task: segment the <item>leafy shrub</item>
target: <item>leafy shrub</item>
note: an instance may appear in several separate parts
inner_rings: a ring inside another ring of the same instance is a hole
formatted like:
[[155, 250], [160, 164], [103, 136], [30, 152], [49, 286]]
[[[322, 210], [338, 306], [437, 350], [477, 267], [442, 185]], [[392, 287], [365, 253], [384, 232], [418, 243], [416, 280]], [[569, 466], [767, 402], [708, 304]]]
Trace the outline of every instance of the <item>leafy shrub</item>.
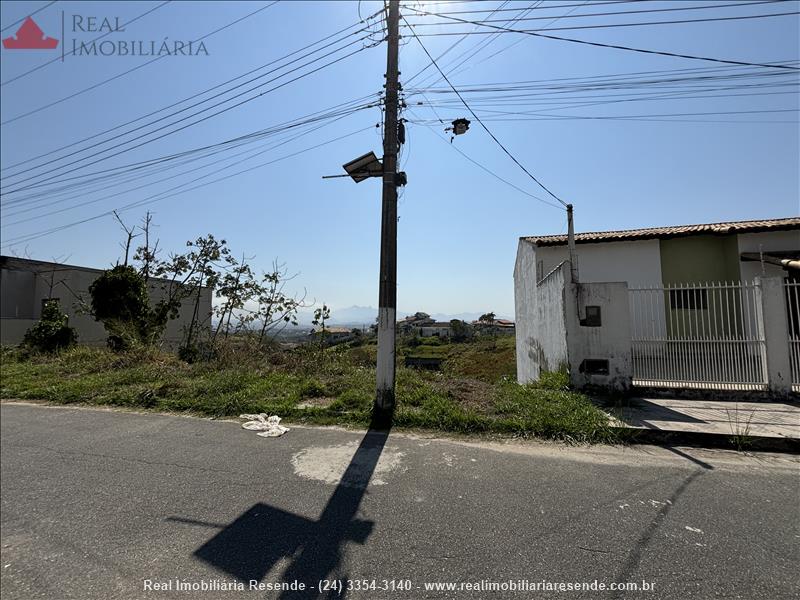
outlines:
[[108, 341], [109, 347], [115, 350], [123, 350], [134, 346], [139, 342], [148, 342], [148, 295], [145, 280], [132, 266], [118, 265], [102, 273], [89, 287], [91, 298], [91, 308], [96, 320], [101, 321], [109, 334]]
[[77, 334], [75, 329], [68, 326], [68, 318], [60, 309], [57, 301], [51, 300], [45, 302], [42, 311], [41, 319], [25, 333], [23, 340], [23, 346], [36, 351], [50, 353], [75, 345], [77, 341]]

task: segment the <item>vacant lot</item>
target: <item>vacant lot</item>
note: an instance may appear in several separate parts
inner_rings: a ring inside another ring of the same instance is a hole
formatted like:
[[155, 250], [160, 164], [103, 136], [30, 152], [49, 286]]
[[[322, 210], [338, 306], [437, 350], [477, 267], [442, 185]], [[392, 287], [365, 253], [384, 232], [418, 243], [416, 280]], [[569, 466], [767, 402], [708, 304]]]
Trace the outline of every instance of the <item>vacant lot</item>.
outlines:
[[[229, 344], [209, 360], [189, 364], [168, 353], [150, 349], [119, 354], [103, 349], [77, 348], [54, 355], [26, 356], [14, 349], [4, 349], [0, 369], [2, 377], [0, 397], [145, 408], [173, 412], [188, 412], [217, 417], [261, 412], [276, 414], [290, 422], [368, 425], [374, 393], [375, 346], [368, 343], [355, 347], [338, 346], [323, 350], [309, 346], [263, 353], [245, 345]], [[447, 358], [442, 372], [420, 371], [398, 367], [395, 425], [464, 433], [489, 432], [587, 442], [613, 441], [606, 414], [592, 405], [584, 395], [569, 391], [561, 377], [552, 377], [547, 386], [520, 386], [513, 381], [513, 338], [443, 346], [439, 351]], [[405, 351], [401, 345], [399, 362]]]

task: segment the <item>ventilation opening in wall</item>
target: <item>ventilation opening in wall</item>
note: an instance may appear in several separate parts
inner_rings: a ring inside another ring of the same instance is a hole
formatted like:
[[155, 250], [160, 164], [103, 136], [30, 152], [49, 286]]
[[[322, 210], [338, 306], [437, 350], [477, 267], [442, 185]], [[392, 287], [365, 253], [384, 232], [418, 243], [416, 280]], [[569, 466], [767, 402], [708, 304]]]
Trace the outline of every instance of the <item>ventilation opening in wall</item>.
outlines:
[[609, 375], [609, 361], [604, 359], [585, 359], [581, 364], [579, 368], [580, 372], [592, 375]]
[[590, 305], [585, 307], [585, 318], [580, 319], [580, 325], [588, 327], [599, 327], [602, 325], [601, 320], [601, 306]]

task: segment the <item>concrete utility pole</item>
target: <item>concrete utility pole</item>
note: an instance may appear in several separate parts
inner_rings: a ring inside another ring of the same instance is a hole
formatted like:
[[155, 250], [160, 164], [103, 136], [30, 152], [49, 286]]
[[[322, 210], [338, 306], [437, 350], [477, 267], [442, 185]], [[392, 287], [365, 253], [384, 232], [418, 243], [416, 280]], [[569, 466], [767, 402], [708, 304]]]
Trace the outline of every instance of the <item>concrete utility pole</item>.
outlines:
[[378, 347], [375, 410], [376, 416], [386, 416], [391, 414], [395, 404], [396, 306], [397, 234], [397, 163], [398, 141], [398, 85], [399, 19], [399, 0], [389, 0], [387, 23], [387, 57], [385, 105], [381, 237], [378, 330]]

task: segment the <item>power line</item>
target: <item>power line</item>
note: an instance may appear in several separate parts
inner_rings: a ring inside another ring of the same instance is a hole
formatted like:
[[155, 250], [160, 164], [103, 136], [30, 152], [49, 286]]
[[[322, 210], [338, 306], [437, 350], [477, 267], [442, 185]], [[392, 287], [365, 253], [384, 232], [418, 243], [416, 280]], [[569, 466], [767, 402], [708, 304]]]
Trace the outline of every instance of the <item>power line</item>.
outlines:
[[[6, 125], [51, 107], [95, 89], [105, 84], [120, 78], [130, 73], [138, 70], [166, 57], [168, 55], [164, 54], [156, 57], [146, 62], [131, 68], [121, 73], [54, 101], [2, 122], [0, 125]], [[275, 0], [270, 3], [204, 35], [192, 41], [193, 44], [201, 41], [265, 10], [278, 3], [280, 0]]]
[[[363, 51], [367, 47], [361, 47], [347, 54], [248, 98], [196, 120], [190, 123], [109, 155], [101, 157], [93, 162], [101, 162], [152, 142], [161, 139], [259, 98], [298, 80], [308, 76]], [[147, 132], [113, 146], [16, 182], [11, 185], [18, 185], [90, 159], [156, 133], [158, 130]], [[162, 127], [168, 127], [185, 121], [260, 88], [271, 82], [291, 74], [322, 59], [317, 58], [263, 83], [259, 84], [232, 97], [207, 107], [202, 110], [177, 120]], [[130, 131], [69, 154], [59, 160], [113, 140], [150, 125], [151, 123], [136, 128]], [[36, 184], [45, 183], [61, 176], [80, 170], [84, 166], [78, 166], [71, 169], [36, 182]], [[15, 193], [29, 188], [32, 184], [5, 191], [6, 194]], [[33, 167], [6, 177], [15, 176], [40, 167]], [[222, 92], [189, 108], [205, 102], [227, 92]], [[337, 52], [350, 46], [356, 42], [352, 42], [332, 52]], [[153, 122], [161, 121], [168, 117], [164, 117]]]
[[[62, 57], [56, 57], [21, 74], [13, 77], [4, 82], [0, 83], [0, 87], [7, 85], [7, 84], [22, 78], [35, 72], [55, 62], [62, 60]], [[146, 16], [166, 5], [172, 1], [170, 0], [166, 0], [160, 4], [146, 11], [138, 16], [123, 24], [121, 27], [125, 27]], [[113, 33], [113, 31], [109, 31], [88, 42], [93, 43]], [[75, 50], [74, 48], [63, 56], [68, 56], [74, 54]], [[61, 42], [63, 45], [63, 40]]]
[[[96, 138], [179, 105], [190, 100], [194, 99], [286, 59], [339, 35], [359, 25], [355, 24], [344, 28], [283, 56], [263, 64], [246, 72], [221, 83], [191, 95], [171, 104], [121, 124], [63, 146], [5, 167], [3, 171], [46, 157], [68, 148]], [[341, 38], [293, 60], [286, 64], [275, 68], [259, 76], [263, 77], [280, 69], [287, 67], [297, 61], [338, 43], [352, 36], [363, 32], [364, 28], [351, 32]], [[86, 88], [75, 95], [88, 91], [93, 88]], [[6, 176], [12, 178], [23, 171]], [[115, 77], [116, 78], [131, 72], [127, 71]], [[254, 81], [259, 78], [254, 78], [241, 85]], [[109, 79], [97, 85], [99, 85], [112, 80]], [[232, 91], [235, 87], [224, 92]], [[46, 164], [51, 164], [48, 160]]]
[[535, 182], [551, 196], [566, 208], [567, 204], [551, 191], [518, 161], [511, 153], [486, 126], [468, 104], [440, 68], [417, 35], [413, 27], [409, 26], [410, 30], [428, 57], [444, 79], [452, 89], [475, 119], [505, 153]]
[[66, 229], [110, 215], [115, 212], [123, 212], [127, 210], [162, 200], [195, 190], [230, 178], [298, 155], [368, 130], [373, 128], [369, 126], [349, 133], [267, 162], [259, 164], [215, 180], [198, 185], [163, 196], [174, 188], [135, 202], [86, 218], [46, 230], [20, 236], [4, 241], [1, 247], [8, 247], [16, 244], [28, 242]]
[[[603, 16], [610, 16], [640, 14], [709, 9], [716, 9], [736, 7], [747, 7], [756, 5], [771, 4], [776, 4], [782, 0], [758, 0], [751, 2], [738, 2], [726, 4], [721, 4], [698, 6], [685, 6], [666, 8], [658, 8], [637, 10], [617, 11], [594, 13], [588, 13], [569, 15], [558, 17], [551, 15], [545, 16], [521, 17], [514, 19], [518, 21], [525, 21], [544, 20], [556, 18], [562, 19], [566, 18], [570, 19]], [[411, 9], [417, 11], [421, 15], [425, 15], [442, 17], [462, 13], [456, 12], [448, 12], [442, 11], [435, 13], [424, 11], [417, 9]], [[483, 19], [482, 23], [504, 22], [507, 19], [499, 19], [495, 20]], [[428, 26], [441, 25], [441, 23], [415, 23], [416, 27], [423, 25]], [[575, 8], [593, 6], [585, 4], [573, 5]], [[550, 9], [555, 7], [547, 6], [542, 8]], [[514, 9], [516, 10], [530, 10], [532, 9]]]
[[[599, 29], [625, 27], [631, 27], [696, 23], [707, 22], [732, 21], [799, 15], [799, 11], [792, 12], [724, 17], [711, 17], [707, 18], [643, 22], [600, 24], [577, 26], [543, 28], [532, 30], [515, 30], [521, 33], [530, 33], [546, 31], [557, 31], [576, 30]], [[457, 23], [416, 23], [415, 26], [428, 26], [457, 25]], [[426, 34], [421, 35], [428, 36], [461, 35], [463, 32], [440, 33]], [[469, 35], [497, 35], [493, 32], [478, 31], [469, 33]], [[480, 24], [485, 27], [492, 27], [487, 21]], [[451, 18], [444, 15], [436, 15], [442, 18]]]
[[[148, 183], [107, 196], [85, 201], [56, 210], [50, 211], [43, 215], [28, 217], [7, 223], [3, 222], [3, 226], [12, 226], [39, 219], [43, 217], [64, 212], [102, 201], [107, 199], [126, 194], [179, 177], [219, 164], [217, 160], [149, 183]], [[234, 163], [218, 169], [200, 177], [194, 177], [190, 182], [185, 182], [181, 185], [189, 184], [250, 160], [274, 149], [282, 146], [321, 128], [330, 125], [355, 112], [351, 111], [331, 119], [323, 125], [316, 125], [292, 136], [288, 139], [282, 140], [263, 149], [254, 150], [250, 149], [228, 157], [222, 160], [231, 160], [249, 153], [251, 154], [245, 158], [238, 160]], [[66, 200], [47, 202], [47, 205], [25, 209], [11, 214], [19, 214], [48, 207]], [[175, 167], [168, 167], [162, 170], [169, 170]]]
[[[514, 7], [510, 8], [480, 9], [473, 10], [455, 11], [439, 11], [443, 14], [453, 15], [454, 14], [476, 14], [515, 11], [527, 11], [531, 7]], [[548, 10], [562, 8], [581, 7], [586, 6], [587, 0], [583, 2], [570, 4], [549, 4], [545, 6], [541, 6], [534, 8], [537, 10]], [[608, 0], [610, 1], [591, 2], [591, 6], [625, 4], [629, 4], [649, 1], [647, 0]]]
[[[306, 117], [296, 119], [283, 125], [245, 135], [216, 144], [113, 169], [106, 171], [116, 171], [87, 181], [71, 184], [61, 189], [68, 193], [77, 188], [100, 183], [100, 187], [87, 193], [89, 194], [134, 181], [140, 180], [205, 158], [285, 132], [298, 127], [306, 127], [305, 131], [293, 137], [278, 142], [278, 145], [286, 144], [321, 127], [327, 126], [340, 119], [362, 110], [376, 106], [375, 102], [337, 111], [318, 111]], [[60, 194], [49, 191], [38, 193], [41, 199], [32, 201], [39, 206], [31, 206], [5, 214], [4, 218], [42, 209], [74, 199], [85, 197], [85, 192], [59, 199], [52, 199]], [[186, 171], [121, 192], [127, 193], [165, 181], [216, 164], [211, 163]], [[108, 182], [134, 173], [133, 177], [112, 184]], [[67, 210], [98, 201], [92, 200], [62, 210]], [[31, 219], [8, 223], [4, 221], [3, 226], [17, 224]], [[247, 150], [232, 156], [240, 156], [251, 151]], [[199, 156], [185, 158], [195, 152]], [[328, 123], [316, 125], [326, 119]], [[148, 174], [141, 170], [152, 170]], [[166, 167], [160, 166], [164, 163], [169, 163]], [[352, 103], [352, 101], [332, 108]], [[181, 158], [183, 162], [175, 162]], [[255, 156], [264, 151], [259, 151]]]
[[434, 128], [427, 124], [421, 123], [435, 135], [450, 147], [454, 149], [465, 158], [477, 166], [490, 175], [521, 193], [540, 202], [560, 210], [560, 206], [552, 202], [548, 201], [525, 190], [505, 179], [468, 155], [456, 146], [447, 142], [446, 138], [442, 137]]
[[[486, 24], [481, 26], [512, 33], [516, 33], [586, 45], [616, 49], [642, 53], [713, 62], [727, 64], [749, 66], [755, 66], [782, 69], [798, 70], [798, 68], [782, 65], [730, 60], [653, 50], [582, 40], [540, 33], [534, 31], [509, 29], [504, 27]], [[450, 16], [444, 18], [467, 24], [473, 24], [474, 22]], [[450, 33], [431, 34], [427, 35], [460, 35], [461, 33]], [[414, 35], [419, 41], [419, 35], [414, 31]]]
[[49, 2], [38, 9], [30, 13], [24, 17], [0, 29], [0, 33], [4, 32], [18, 24], [22, 23], [24, 21], [28, 18], [55, 4], [57, 0], [52, 0], [54, 1]]

